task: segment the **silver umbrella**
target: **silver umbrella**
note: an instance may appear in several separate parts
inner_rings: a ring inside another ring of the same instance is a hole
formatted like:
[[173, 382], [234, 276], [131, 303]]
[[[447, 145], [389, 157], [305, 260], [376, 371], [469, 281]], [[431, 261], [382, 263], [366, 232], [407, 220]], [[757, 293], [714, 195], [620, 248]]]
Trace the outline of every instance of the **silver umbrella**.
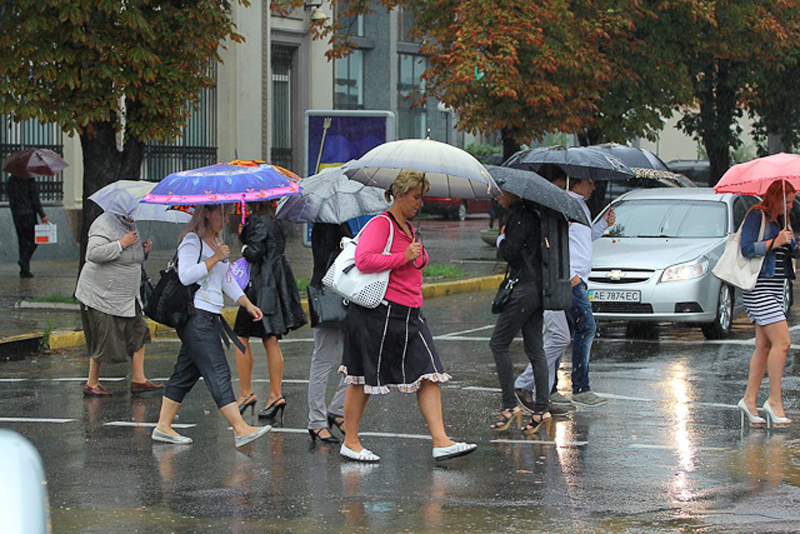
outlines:
[[377, 213], [387, 210], [390, 206], [385, 199], [383, 190], [373, 187], [366, 186], [358, 182], [348, 179], [345, 173], [348, 168], [347, 165], [341, 167], [328, 168], [311, 177], [301, 180], [300, 184], [302, 191], [300, 195], [284, 197], [279, 203], [275, 218], [296, 222], [329, 223], [340, 224], [360, 216]]
[[156, 221], [178, 223], [186, 223], [191, 219], [191, 215], [182, 211], [172, 210], [166, 205], [140, 203], [141, 199], [155, 187], [158, 183], [143, 181], [119, 180], [102, 188], [88, 198], [93, 201], [105, 211], [119, 215], [127, 216], [136, 221]]
[[432, 186], [427, 196], [469, 199], [491, 199], [499, 194], [499, 189], [486, 169], [470, 154], [454, 146], [428, 139], [407, 139], [385, 143], [374, 148], [357, 160], [347, 164], [346, 174], [352, 179], [364, 184], [385, 189], [389, 187], [400, 172], [404, 170], [416, 170], [424, 173]]
[[569, 177], [574, 179], [609, 180], [625, 180], [635, 177], [635, 173], [627, 166], [612, 155], [586, 147], [551, 146], [521, 151], [512, 156], [504, 165], [505, 166], [538, 172], [542, 166], [547, 164], [559, 166]]

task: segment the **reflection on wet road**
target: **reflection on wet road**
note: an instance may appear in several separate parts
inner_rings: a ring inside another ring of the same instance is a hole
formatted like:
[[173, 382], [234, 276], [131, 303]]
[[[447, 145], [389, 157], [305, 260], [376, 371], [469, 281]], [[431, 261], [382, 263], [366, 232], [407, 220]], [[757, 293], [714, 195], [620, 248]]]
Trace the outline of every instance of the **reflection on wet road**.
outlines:
[[[751, 327], [738, 321], [731, 340], [709, 343], [691, 327], [661, 327], [657, 337], [628, 339], [624, 325], [604, 325], [592, 353], [591, 377], [593, 390], [611, 399], [603, 408], [580, 408], [555, 422], [549, 434], [526, 437], [518, 430], [492, 434], [488, 428], [500, 406], [494, 364], [487, 344], [494, 318], [487, 309], [489, 294], [471, 294], [430, 300], [425, 306], [440, 354], [454, 380], [445, 386], [443, 397], [447, 429], [453, 437], [480, 443], [476, 454], [438, 466], [431, 461], [429, 437], [413, 396], [396, 393], [371, 400], [362, 425], [365, 445], [383, 457], [379, 465], [362, 465], [341, 461], [336, 447], [312, 445], [306, 432], [306, 382], [312, 342], [310, 329], [297, 331], [282, 343], [286, 362], [284, 392], [289, 403], [284, 421], [266, 438], [237, 451], [231, 434], [204, 387], [195, 388], [185, 401], [177, 423], [195, 442], [186, 448], [154, 443], [148, 437], [161, 403], [157, 396], [130, 397], [125, 366], [109, 367], [104, 383], [116, 393], [109, 399], [83, 399], [80, 388], [87, 365], [81, 351], [20, 362], [6, 362], [0, 368], [0, 425], [28, 436], [42, 454], [48, 475], [55, 532], [74, 533], [159, 532], [502, 532], [796, 532], [800, 513], [800, 423], [782, 432], [742, 429], [735, 405], [744, 390], [752, 344]], [[178, 347], [176, 340], [160, 339], [148, 348], [146, 365], [151, 378], [169, 376]], [[785, 378], [785, 405], [790, 417], [800, 418], [796, 364], [797, 348], [790, 350]], [[257, 393], [264, 397], [268, 388], [264, 350], [257, 346], [255, 372]], [[569, 395], [569, 361], [559, 373], [561, 389]], [[519, 371], [523, 368], [521, 342], [511, 346]], [[792, 329], [793, 343], [800, 344], [800, 329]]]

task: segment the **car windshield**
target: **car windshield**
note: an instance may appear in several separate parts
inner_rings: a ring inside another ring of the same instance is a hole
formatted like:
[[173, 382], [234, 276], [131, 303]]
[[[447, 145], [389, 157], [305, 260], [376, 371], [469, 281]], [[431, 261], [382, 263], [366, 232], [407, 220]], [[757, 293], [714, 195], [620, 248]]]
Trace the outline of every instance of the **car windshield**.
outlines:
[[616, 223], [605, 231], [604, 237], [632, 237], [647, 238], [664, 237], [687, 238], [713, 238], [726, 236], [728, 226], [726, 205], [722, 202], [714, 201], [693, 201], [673, 199], [661, 199], [657, 200], [636, 200], [622, 201], [612, 205], [616, 215]]

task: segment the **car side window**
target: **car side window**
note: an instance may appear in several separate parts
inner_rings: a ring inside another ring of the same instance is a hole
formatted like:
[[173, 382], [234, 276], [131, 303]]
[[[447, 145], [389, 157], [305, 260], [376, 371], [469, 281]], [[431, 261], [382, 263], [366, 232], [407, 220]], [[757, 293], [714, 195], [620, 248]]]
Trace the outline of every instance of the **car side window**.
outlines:
[[756, 204], [760, 201], [758, 197], [752, 196], [739, 196], [734, 200], [733, 207], [733, 218], [734, 226], [733, 231], [738, 230], [744, 220], [745, 216], [752, 206]]

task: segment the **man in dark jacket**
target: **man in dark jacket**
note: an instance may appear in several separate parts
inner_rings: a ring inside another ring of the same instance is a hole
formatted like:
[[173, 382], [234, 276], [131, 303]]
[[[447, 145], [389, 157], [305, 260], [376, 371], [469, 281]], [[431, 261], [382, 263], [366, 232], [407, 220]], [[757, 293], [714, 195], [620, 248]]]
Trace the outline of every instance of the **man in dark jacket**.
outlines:
[[34, 277], [30, 270], [30, 260], [37, 247], [34, 236], [34, 228], [37, 223], [37, 215], [43, 223], [48, 223], [49, 219], [43, 210], [39, 195], [38, 186], [34, 178], [24, 178], [12, 175], [7, 183], [7, 193], [10, 207], [18, 239], [20, 275], [23, 279]]

